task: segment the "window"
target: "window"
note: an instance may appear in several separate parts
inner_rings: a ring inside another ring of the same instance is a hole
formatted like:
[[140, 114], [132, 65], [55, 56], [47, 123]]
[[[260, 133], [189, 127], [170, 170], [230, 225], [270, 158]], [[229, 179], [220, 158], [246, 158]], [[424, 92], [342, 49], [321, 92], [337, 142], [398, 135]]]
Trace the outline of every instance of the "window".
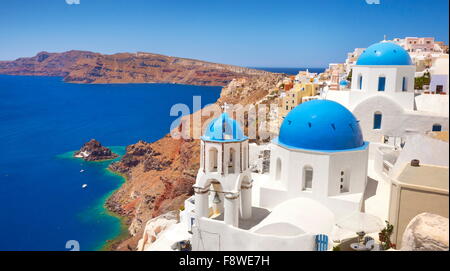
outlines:
[[305, 166], [303, 170], [303, 190], [310, 190], [312, 189], [313, 173], [313, 168], [310, 166]]
[[402, 90], [403, 92], [407, 91], [407, 78], [405, 77], [403, 77], [402, 82]]
[[218, 152], [216, 148], [211, 148], [209, 151], [209, 156], [208, 158], [209, 162], [209, 166], [208, 168], [210, 172], [217, 172], [218, 158]]
[[342, 170], [340, 173], [340, 180], [339, 184], [340, 192], [341, 193], [349, 192], [349, 181], [348, 176], [344, 173], [346, 172]]
[[374, 114], [373, 129], [381, 129], [382, 118], [382, 114], [379, 112], [377, 112]]
[[358, 89], [360, 89], [361, 91], [362, 87], [362, 83], [363, 79], [362, 75], [359, 75], [358, 78]]
[[246, 170], [248, 166], [247, 163], [248, 162], [247, 159], [247, 149], [245, 146], [243, 149], [243, 160], [242, 162], [243, 170]]
[[439, 124], [434, 124], [432, 127], [432, 131], [437, 132], [437, 131], [441, 131], [442, 130], [442, 126]]
[[235, 172], [235, 153], [236, 153], [234, 149], [232, 148], [230, 148], [229, 155], [228, 172], [230, 174], [234, 174]]
[[379, 77], [378, 80], [378, 91], [384, 91], [385, 89], [386, 78], [384, 77]]

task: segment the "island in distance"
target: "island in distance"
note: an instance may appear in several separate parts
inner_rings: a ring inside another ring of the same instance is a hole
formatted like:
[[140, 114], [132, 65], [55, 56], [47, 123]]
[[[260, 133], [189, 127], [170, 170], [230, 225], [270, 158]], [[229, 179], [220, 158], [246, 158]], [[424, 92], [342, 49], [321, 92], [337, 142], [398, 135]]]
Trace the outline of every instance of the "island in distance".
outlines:
[[89, 161], [98, 161], [109, 160], [117, 158], [119, 155], [115, 153], [112, 152], [109, 148], [102, 146], [100, 142], [94, 139], [91, 139], [90, 141], [84, 144], [80, 150], [74, 153], [74, 157], [84, 159], [82, 160]]
[[56, 76], [63, 77], [65, 82], [74, 83], [100, 84], [107, 83], [165, 83], [210, 86], [225, 86], [235, 78], [252, 78], [270, 73], [265, 71], [230, 65], [214, 63], [205, 61], [140, 52], [136, 53], [120, 53], [108, 55], [86, 51], [73, 50], [61, 53], [40, 52], [35, 57], [25, 57], [10, 61], [0, 61], [0, 74], [15, 75]]

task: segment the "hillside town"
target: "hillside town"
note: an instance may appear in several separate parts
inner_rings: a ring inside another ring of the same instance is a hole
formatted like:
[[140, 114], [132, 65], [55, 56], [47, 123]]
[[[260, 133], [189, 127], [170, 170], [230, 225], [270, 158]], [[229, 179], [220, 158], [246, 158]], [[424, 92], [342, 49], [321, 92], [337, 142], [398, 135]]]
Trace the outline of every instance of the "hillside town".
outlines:
[[[267, 95], [255, 103], [274, 102], [277, 106], [270, 111], [272, 132], [277, 135], [268, 143], [249, 140], [242, 123], [234, 119], [225, 105], [222, 114], [207, 125], [200, 140], [200, 166], [193, 189], [195, 194], [186, 200], [180, 210], [167, 213], [148, 221], [136, 250], [301, 250], [324, 251], [328, 250], [353, 251], [407, 250], [448, 250], [448, 157], [449, 63], [448, 46], [431, 38], [408, 37], [403, 39], [383, 40], [365, 48], [357, 48], [348, 54], [344, 63], [333, 63], [321, 74], [302, 71], [293, 76], [284, 76], [267, 90]], [[223, 90], [232, 92], [244, 85], [245, 81], [234, 80]]]

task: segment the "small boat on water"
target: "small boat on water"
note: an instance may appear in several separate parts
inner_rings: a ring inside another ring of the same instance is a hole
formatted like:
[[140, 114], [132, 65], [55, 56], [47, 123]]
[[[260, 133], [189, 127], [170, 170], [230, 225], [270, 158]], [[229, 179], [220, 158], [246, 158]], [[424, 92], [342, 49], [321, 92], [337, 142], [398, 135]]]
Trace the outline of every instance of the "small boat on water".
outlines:
[[83, 189], [87, 188], [87, 184], [83, 184], [82, 187]]
[[84, 169], [81, 169], [80, 172], [81, 173], [85, 171]]

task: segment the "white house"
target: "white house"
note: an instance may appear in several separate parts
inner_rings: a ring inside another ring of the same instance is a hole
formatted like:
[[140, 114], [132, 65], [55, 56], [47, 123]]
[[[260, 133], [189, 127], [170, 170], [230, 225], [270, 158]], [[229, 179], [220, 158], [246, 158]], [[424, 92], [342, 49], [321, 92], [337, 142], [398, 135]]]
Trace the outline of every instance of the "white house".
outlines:
[[432, 67], [429, 69], [431, 74], [430, 92], [436, 94], [444, 94], [448, 95], [449, 89], [449, 56], [450, 55], [446, 54], [434, 59], [433, 60]]

